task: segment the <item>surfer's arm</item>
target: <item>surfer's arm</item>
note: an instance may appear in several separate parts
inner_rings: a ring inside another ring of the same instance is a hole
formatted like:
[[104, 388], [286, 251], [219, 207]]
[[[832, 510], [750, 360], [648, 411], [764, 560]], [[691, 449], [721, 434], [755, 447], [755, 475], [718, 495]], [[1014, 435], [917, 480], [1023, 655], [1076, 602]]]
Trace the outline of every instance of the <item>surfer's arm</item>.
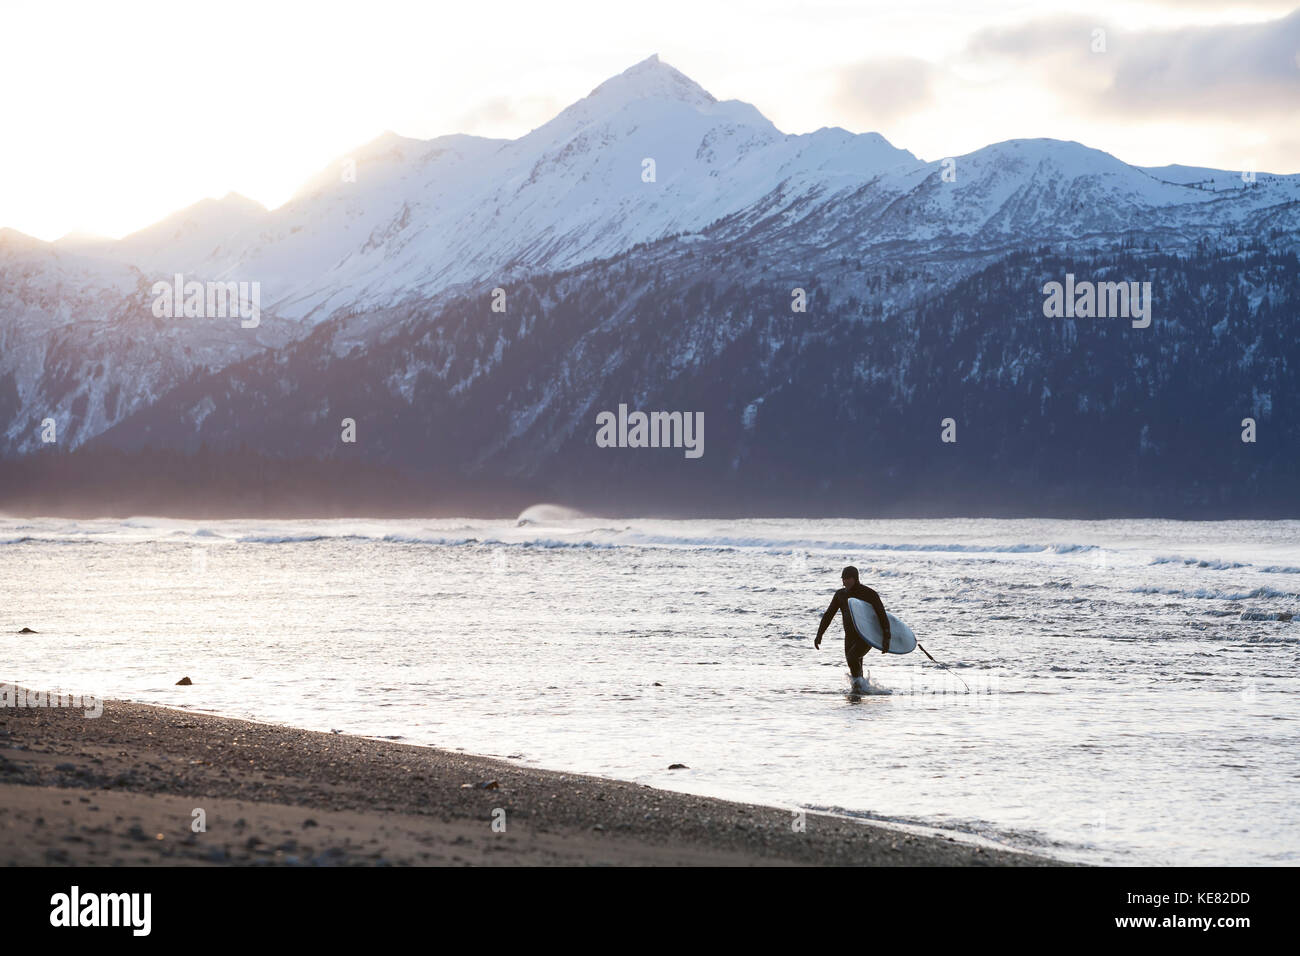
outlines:
[[838, 608], [837, 596], [833, 597], [827, 610], [822, 616], [815, 641], [815, 647], [819, 648], [822, 639], [825, 632], [833, 620]]

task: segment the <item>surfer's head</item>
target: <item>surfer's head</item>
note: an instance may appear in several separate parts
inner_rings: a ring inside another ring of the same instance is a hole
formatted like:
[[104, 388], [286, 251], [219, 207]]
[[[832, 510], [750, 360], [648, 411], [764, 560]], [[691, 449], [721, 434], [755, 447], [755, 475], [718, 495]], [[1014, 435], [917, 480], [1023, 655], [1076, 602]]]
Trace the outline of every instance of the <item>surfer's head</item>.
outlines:
[[846, 566], [842, 572], [841, 579], [845, 587], [849, 587], [859, 583], [859, 574], [858, 569], [854, 566]]

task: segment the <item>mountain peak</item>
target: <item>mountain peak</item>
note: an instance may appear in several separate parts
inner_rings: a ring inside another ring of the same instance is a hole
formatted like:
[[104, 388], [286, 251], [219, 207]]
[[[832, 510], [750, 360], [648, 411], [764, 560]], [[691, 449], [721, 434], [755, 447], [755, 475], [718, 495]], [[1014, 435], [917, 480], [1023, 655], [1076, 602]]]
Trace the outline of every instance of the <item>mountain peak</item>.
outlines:
[[259, 202], [235, 191], [230, 191], [218, 201], [219, 203], [227, 207], [239, 207], [256, 212], [265, 212], [267, 208]]
[[260, 203], [232, 190], [220, 199], [210, 197], [204, 198], [158, 221], [128, 235], [122, 241], [128, 244], [148, 243], [163, 235], [173, 241], [181, 232], [207, 232], [213, 230], [218, 234], [227, 234], [252, 222], [256, 222], [269, 215], [268, 209]]
[[41, 240], [9, 227], [0, 227], [0, 248], [5, 248], [10, 250], [19, 249], [32, 249], [46, 244]]
[[68, 232], [54, 241], [55, 245], [66, 248], [73, 247], [80, 247], [105, 243], [113, 241], [108, 237], [86, 230], [75, 229]]
[[594, 100], [628, 102], [639, 99], [652, 98], [674, 99], [695, 105], [708, 105], [716, 102], [715, 98], [691, 79], [670, 65], [660, 60], [657, 54], [653, 54], [596, 87], [585, 100], [590, 101]]
[[566, 139], [588, 124], [609, 119], [636, 103], [681, 104], [699, 110], [706, 110], [717, 105], [717, 100], [691, 79], [653, 54], [600, 84], [585, 97], [571, 104], [549, 121], [515, 142], [515, 145]]

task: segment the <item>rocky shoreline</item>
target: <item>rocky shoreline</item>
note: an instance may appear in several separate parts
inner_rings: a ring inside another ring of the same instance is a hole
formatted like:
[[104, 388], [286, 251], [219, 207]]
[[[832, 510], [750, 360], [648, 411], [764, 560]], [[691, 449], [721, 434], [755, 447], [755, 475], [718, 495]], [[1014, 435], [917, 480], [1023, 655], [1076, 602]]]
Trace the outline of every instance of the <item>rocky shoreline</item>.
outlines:
[[0, 853], [9, 865], [1054, 865], [1058, 861], [809, 812], [800, 831], [791, 810], [730, 802], [583, 775], [542, 770], [476, 755], [338, 734], [322, 733], [112, 700], [97, 719], [69, 708], [0, 708]]

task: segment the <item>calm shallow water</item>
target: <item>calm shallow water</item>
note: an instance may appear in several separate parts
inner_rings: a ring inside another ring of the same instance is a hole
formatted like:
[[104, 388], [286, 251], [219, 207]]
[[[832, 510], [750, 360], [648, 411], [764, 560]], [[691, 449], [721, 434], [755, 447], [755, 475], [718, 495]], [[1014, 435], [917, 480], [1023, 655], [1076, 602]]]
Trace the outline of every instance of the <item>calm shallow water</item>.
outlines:
[[[127, 520], [0, 519], [0, 579], [6, 584], [6, 631], [32, 626], [39, 635], [8, 638], [2, 680], [511, 757], [526, 763], [783, 806], [802, 806], [940, 828], [1093, 863], [1294, 864], [1300, 860], [1300, 621], [1271, 620], [1300, 610], [1300, 522], [704, 520], [396, 521], [188, 521], [144, 518]], [[878, 694], [850, 697], [838, 619], [817, 653], [811, 638], [845, 563], [852, 563], [951, 674], [914, 655], [866, 658]]]

